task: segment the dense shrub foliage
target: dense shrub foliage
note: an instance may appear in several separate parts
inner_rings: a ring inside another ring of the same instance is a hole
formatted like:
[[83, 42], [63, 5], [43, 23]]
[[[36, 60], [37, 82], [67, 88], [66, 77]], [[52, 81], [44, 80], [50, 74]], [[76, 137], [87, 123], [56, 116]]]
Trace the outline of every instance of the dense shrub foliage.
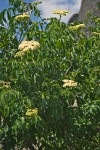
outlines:
[[[20, 0], [9, 0], [10, 8], [3, 10], [0, 14], [0, 87], [0, 142], [2, 146], [2, 149], [7, 150], [29, 148], [30, 150], [37, 149], [54, 150], [100, 150], [100, 82], [100, 18], [94, 17], [92, 21], [94, 25], [88, 28], [85, 25], [86, 22], [81, 23], [77, 22], [74, 24], [67, 25], [61, 21], [62, 15], [60, 15], [59, 19], [55, 18], [42, 19], [41, 14], [37, 7], [39, 3], [27, 3]], [[38, 21], [33, 21], [36, 16]], [[86, 21], [91, 21], [87, 19]]]

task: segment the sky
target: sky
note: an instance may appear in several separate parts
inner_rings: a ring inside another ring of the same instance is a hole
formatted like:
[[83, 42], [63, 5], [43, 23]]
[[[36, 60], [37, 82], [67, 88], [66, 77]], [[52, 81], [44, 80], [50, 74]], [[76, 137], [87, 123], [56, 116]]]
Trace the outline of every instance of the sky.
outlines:
[[[53, 14], [52, 11], [56, 9], [62, 9], [70, 11], [70, 15], [69, 13], [68, 15], [63, 17], [62, 20], [63, 21], [67, 23], [70, 17], [74, 14], [79, 12], [81, 5], [81, 1], [83, 0], [41, 0], [42, 2], [43, 3], [38, 6], [41, 11], [42, 15], [42, 18], [59, 17], [58, 16]], [[0, 12], [4, 9], [8, 8], [8, 0], [4, 0], [2, 3], [2, 0], [0, 0]], [[27, 2], [34, 2], [39, 0], [24, 0]]]

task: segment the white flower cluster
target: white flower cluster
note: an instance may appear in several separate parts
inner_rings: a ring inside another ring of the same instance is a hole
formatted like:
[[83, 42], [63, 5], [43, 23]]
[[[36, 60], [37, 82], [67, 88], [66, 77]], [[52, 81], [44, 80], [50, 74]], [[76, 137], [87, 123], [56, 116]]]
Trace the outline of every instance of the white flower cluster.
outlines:
[[100, 36], [100, 32], [91, 32], [91, 35], [94, 35], [97, 36], [95, 35]]
[[74, 87], [78, 85], [77, 82], [72, 81], [74, 80], [69, 80], [63, 79], [65, 80], [61, 80], [64, 82], [63, 87], [69, 86], [70, 87]]
[[23, 15], [19, 15], [15, 17], [15, 20], [21, 20], [21, 21], [29, 19], [31, 17], [26, 13], [21, 14]]
[[18, 48], [20, 51], [15, 54], [15, 57], [20, 57], [26, 53], [27, 52], [31, 50], [34, 50], [40, 47], [40, 43], [39, 43], [36, 41], [32, 41], [34, 40], [30, 41], [23, 41], [18, 47]]
[[18, 49], [25, 52], [25, 51], [37, 49], [39, 46], [40, 48], [40, 44], [36, 41], [24, 41], [19, 45]]
[[69, 14], [69, 11], [65, 10], [55, 10], [54, 9], [53, 14], [64, 15]]
[[80, 29], [85, 28], [85, 24], [78, 24], [80, 25], [70, 26], [69, 29], [72, 30], [76, 30]]
[[36, 108], [34, 109], [28, 109], [26, 113], [26, 116], [30, 116], [29, 117], [33, 116], [37, 116], [38, 114], [38, 109]]

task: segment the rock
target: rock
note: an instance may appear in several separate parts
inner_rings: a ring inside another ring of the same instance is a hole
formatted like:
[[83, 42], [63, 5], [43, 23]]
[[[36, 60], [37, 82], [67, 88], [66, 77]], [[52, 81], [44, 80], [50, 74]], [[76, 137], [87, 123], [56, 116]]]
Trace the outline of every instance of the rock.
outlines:
[[78, 21], [78, 16], [80, 15], [77, 14], [76, 14], [72, 15], [73, 16], [69, 19], [69, 23], [71, 23], [77, 21]]
[[72, 23], [76, 21], [84, 21], [87, 17], [87, 13], [89, 12], [93, 18], [95, 16], [100, 17], [100, 8], [99, 10], [100, 4], [100, 0], [82, 0], [81, 7], [79, 13], [80, 14], [75, 14], [69, 19], [69, 23]]
[[81, 7], [78, 18], [79, 21], [82, 21], [86, 19], [87, 15], [86, 15], [89, 11], [91, 15], [94, 16], [100, 17], [100, 12], [99, 8], [100, 0], [82, 0]]

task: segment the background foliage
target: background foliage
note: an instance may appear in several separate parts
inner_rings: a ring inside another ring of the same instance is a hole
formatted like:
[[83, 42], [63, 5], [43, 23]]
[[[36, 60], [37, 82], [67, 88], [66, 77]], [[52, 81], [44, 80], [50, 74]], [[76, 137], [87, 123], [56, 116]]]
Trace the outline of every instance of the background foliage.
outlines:
[[[42, 19], [40, 10], [38, 10], [38, 4], [41, 2], [33, 3], [27, 3], [20, 0], [9, 0], [10, 9], [4, 10], [0, 13], [0, 86], [0, 142], [2, 145], [2, 149], [7, 150], [28, 148], [32, 150], [36, 148], [50, 150], [79, 150], [83, 149], [90, 150], [100, 150], [100, 134], [99, 136], [100, 128], [100, 81], [100, 34], [92, 35], [92, 32], [100, 33], [100, 21], [97, 17], [91, 18], [95, 25], [88, 28], [89, 29], [70, 30], [71, 24], [67, 25], [59, 19], [54, 18]], [[39, 42], [41, 47], [36, 50], [28, 52], [26, 55], [16, 58], [14, 57], [18, 50], [18, 45], [24, 40], [35, 40]], [[27, 11], [31, 12], [31, 16], [35, 16], [39, 18], [37, 22], [30, 19], [22, 21], [16, 21], [14, 17]], [[63, 87], [63, 79], [73, 80], [79, 84], [75, 87]], [[28, 109], [33, 109], [38, 108], [38, 115], [29, 117], [26, 113]], [[77, 106], [73, 105], [75, 100], [77, 100]], [[79, 24], [77, 21], [74, 25]]]

